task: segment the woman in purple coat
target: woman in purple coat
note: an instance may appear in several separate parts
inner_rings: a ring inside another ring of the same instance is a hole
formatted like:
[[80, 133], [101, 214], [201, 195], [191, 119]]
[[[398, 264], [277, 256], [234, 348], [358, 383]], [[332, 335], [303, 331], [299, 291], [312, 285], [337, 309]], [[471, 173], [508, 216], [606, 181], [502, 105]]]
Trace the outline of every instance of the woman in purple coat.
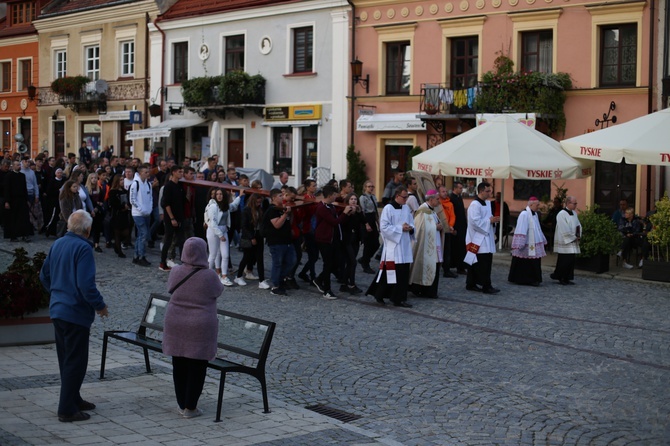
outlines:
[[218, 322], [216, 302], [224, 288], [216, 272], [208, 267], [207, 245], [204, 240], [192, 236], [184, 244], [181, 259], [182, 265], [175, 266], [170, 273], [168, 280], [168, 290], [172, 295], [167, 309], [164, 323], [163, 352], [172, 357], [174, 386], [180, 414], [187, 419], [199, 416], [203, 413], [196, 407], [203, 388], [208, 361], [215, 358], [217, 351]]

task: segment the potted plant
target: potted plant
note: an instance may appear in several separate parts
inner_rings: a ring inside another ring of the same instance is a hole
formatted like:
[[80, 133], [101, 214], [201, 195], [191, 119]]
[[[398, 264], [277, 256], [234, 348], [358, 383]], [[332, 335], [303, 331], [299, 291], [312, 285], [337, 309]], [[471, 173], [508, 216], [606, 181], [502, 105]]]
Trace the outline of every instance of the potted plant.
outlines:
[[582, 228], [580, 243], [580, 249], [581, 253], [577, 256], [575, 268], [599, 273], [598, 274], [609, 271], [609, 266], [610, 256], [617, 253], [621, 249], [622, 237], [616, 226], [608, 216], [602, 213], [597, 212], [599, 206], [595, 205], [579, 214], [579, 218]]
[[85, 76], [74, 76], [72, 77], [66, 76], [54, 80], [51, 84], [52, 91], [57, 94], [63, 99], [69, 100], [73, 100], [80, 95], [84, 86], [89, 82], [89, 78]]
[[40, 252], [36, 253], [31, 259], [25, 249], [18, 248], [14, 250], [14, 260], [5, 272], [0, 274], [0, 346], [54, 342], [54, 333], [50, 318], [48, 316], [49, 295], [39, 280], [39, 273], [46, 257], [46, 253]]
[[650, 254], [648, 259], [644, 260], [642, 270], [642, 278], [646, 280], [653, 280], [657, 281], [670, 282], [670, 199], [666, 193], [663, 198], [656, 203], [656, 211], [648, 217], [653, 227], [648, 235], [648, 239], [650, 246]]

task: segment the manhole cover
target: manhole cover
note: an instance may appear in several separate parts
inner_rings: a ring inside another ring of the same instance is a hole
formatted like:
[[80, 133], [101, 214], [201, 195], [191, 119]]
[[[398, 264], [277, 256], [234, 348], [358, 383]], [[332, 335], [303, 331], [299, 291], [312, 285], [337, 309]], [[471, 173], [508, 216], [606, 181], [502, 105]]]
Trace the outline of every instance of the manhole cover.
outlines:
[[340, 410], [323, 405], [317, 404], [318, 405], [307, 406], [306, 409], [310, 410], [315, 412], [335, 419], [345, 423], [354, 421], [363, 417]]

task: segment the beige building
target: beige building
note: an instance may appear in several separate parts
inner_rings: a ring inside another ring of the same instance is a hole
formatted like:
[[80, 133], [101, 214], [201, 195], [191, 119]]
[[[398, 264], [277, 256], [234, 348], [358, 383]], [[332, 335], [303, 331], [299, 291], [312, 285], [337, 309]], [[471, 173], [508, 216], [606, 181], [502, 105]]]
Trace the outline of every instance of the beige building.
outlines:
[[[102, 0], [87, 2], [84, 8], [77, 2], [68, 2], [56, 0], [45, 7], [34, 22], [39, 38], [39, 74], [38, 137], [40, 146], [48, 149], [52, 155], [61, 156], [70, 152], [76, 153], [84, 141], [95, 153], [105, 146], [114, 145], [113, 155], [135, 156], [145, 160], [145, 141], [126, 141], [126, 132], [146, 126], [148, 112], [147, 107], [151, 94], [148, 90], [148, 50], [147, 23], [160, 14], [158, 2], [151, 0], [133, 0], [113, 2], [114, 6], [106, 6], [109, 2]], [[75, 82], [76, 76], [84, 76], [89, 80], [83, 87]], [[58, 78], [67, 78], [57, 89], [51, 83]]]

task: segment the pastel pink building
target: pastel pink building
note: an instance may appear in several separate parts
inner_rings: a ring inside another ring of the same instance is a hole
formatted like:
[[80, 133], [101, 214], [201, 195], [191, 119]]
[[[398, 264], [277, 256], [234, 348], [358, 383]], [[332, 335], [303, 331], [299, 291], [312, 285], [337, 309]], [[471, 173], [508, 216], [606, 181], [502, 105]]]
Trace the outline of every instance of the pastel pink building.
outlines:
[[[354, 75], [351, 94], [351, 140], [368, 166], [368, 174], [381, 188], [389, 181], [391, 168], [407, 169], [408, 152], [415, 146], [428, 149], [473, 127], [477, 111], [472, 100], [483, 73], [492, 70], [497, 57], [504, 54], [514, 62], [514, 71], [565, 72], [572, 78], [572, 89], [568, 90], [564, 110], [567, 121], [564, 134], [552, 134], [558, 140], [596, 130], [596, 118], [603, 122], [601, 126], [611, 125], [613, 116], [622, 123], [658, 109], [660, 101], [654, 89], [658, 79], [654, 76], [656, 55], [650, 58], [650, 43], [657, 39], [652, 22], [650, 5], [645, 1], [608, 2], [557, 0], [470, 0], [401, 2], [397, 1], [353, 0], [352, 59], [363, 62], [360, 76]], [[525, 207], [529, 191], [544, 191], [545, 196], [554, 197], [555, 185], [567, 187], [569, 194], [577, 197], [581, 209], [596, 202], [607, 212], [613, 211], [623, 197], [642, 215], [666, 188], [664, 170], [645, 166], [598, 163], [595, 176], [581, 180], [552, 180], [531, 184], [505, 180], [506, 199], [513, 212]], [[440, 84], [449, 93], [440, 98], [442, 108], [435, 114], [428, 109], [427, 86]], [[538, 116], [538, 130], [548, 131], [547, 117]], [[495, 189], [500, 189], [502, 182], [496, 181]], [[508, 192], [516, 189], [516, 199]], [[465, 182], [479, 179], [464, 177]], [[445, 178], [447, 186], [454, 179]], [[514, 110], [522, 113], [534, 110]]]

